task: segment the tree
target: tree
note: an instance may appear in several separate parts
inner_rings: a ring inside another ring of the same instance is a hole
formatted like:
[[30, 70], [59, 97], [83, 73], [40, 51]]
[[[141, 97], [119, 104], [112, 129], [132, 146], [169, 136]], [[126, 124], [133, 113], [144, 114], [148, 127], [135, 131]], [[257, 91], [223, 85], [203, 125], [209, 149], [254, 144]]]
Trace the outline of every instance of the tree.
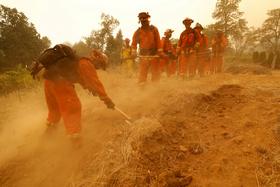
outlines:
[[215, 10], [212, 15], [213, 18], [217, 20], [217, 21], [215, 24], [215, 28], [218, 29], [222, 30], [225, 34], [227, 36], [231, 36], [235, 33], [241, 18], [244, 13], [239, 11], [239, 2], [240, 4], [241, 0], [218, 0], [216, 4], [216, 6]]
[[76, 42], [73, 46], [73, 49], [76, 51], [77, 55], [82, 56], [88, 56], [91, 50], [85, 42], [81, 41], [77, 43]]
[[24, 65], [28, 65], [46, 48], [50, 46], [50, 40], [46, 37], [41, 38], [40, 34], [36, 30], [33, 24], [28, 22], [28, 18], [22, 13], [17, 11], [15, 8], [11, 9], [11, 8], [0, 5], [0, 52], [1, 50], [0, 59], [0, 68], [3, 69], [9, 68], [13, 68], [20, 64]]
[[240, 34], [234, 35], [232, 40], [232, 44], [233, 48], [235, 51], [235, 55], [236, 57], [240, 57], [246, 52], [252, 52], [258, 44], [258, 30], [254, 28], [253, 27], [249, 28], [246, 27], [246, 30], [239, 32]]
[[209, 41], [209, 45], [211, 45], [211, 42], [216, 32], [216, 25], [215, 24], [212, 24], [208, 25], [204, 28], [203, 33], [207, 36]]
[[109, 58], [109, 60], [112, 64], [116, 65], [120, 63], [121, 59], [121, 53], [123, 42], [123, 37], [122, 32], [123, 31], [119, 30], [115, 38], [112, 35], [108, 37], [107, 42], [105, 53]]
[[277, 9], [269, 10], [267, 14], [269, 16], [264, 22], [261, 29], [260, 30], [260, 40], [262, 45], [266, 48], [267, 48], [276, 53], [280, 48], [279, 46], [280, 34], [280, 8]]
[[90, 47], [88, 48], [93, 48], [98, 49], [104, 52], [104, 51], [106, 47], [106, 43], [108, 40], [108, 38], [112, 37], [112, 34], [115, 29], [119, 24], [119, 21], [113, 17], [109, 15], [102, 13], [101, 18], [101, 24], [100, 22], [101, 29], [99, 30], [94, 30], [92, 31], [90, 36], [85, 38], [86, 44]]

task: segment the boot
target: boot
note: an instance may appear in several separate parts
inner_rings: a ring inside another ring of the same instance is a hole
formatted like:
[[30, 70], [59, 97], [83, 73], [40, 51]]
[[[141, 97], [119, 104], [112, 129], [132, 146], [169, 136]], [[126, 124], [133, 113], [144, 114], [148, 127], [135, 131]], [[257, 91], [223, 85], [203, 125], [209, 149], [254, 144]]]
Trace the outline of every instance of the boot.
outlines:
[[78, 133], [73, 133], [75, 134], [71, 134], [69, 137], [71, 142], [74, 149], [78, 149], [82, 147], [82, 138], [80, 134]]
[[56, 131], [57, 127], [57, 123], [55, 123], [47, 121], [46, 124], [47, 127], [45, 131], [45, 134], [52, 134]]

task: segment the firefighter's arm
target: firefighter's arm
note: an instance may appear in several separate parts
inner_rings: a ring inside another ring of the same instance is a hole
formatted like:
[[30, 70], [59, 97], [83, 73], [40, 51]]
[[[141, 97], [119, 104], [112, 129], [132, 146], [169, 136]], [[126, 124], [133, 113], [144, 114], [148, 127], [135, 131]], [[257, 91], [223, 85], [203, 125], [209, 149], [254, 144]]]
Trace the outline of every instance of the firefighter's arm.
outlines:
[[137, 30], [134, 34], [132, 38], [131, 49], [131, 56], [132, 58], [136, 58], [137, 56], [137, 45], [140, 39], [139, 37], [140, 33], [138, 33], [139, 31]]
[[163, 58], [167, 56], [163, 53], [163, 49], [162, 42], [161, 43], [160, 35], [158, 29], [154, 27], [155, 30], [154, 31], [155, 42], [156, 42], [155, 44], [157, 48], [157, 54], [161, 57]]
[[204, 37], [205, 47], [208, 48], [209, 46], [209, 41], [207, 36], [205, 34]]
[[44, 68], [41, 64], [37, 62], [33, 62], [30, 69], [29, 68], [30, 73], [34, 80], [35, 78], [36, 80], [36, 77], [40, 71]]
[[97, 93], [97, 94], [101, 100], [105, 103], [108, 108], [112, 108], [113, 109], [115, 105], [114, 104], [110, 98], [108, 97], [106, 93], [103, 85], [99, 79], [95, 68], [94, 67], [89, 61], [85, 59], [81, 59], [79, 63], [79, 72], [82, 86], [93, 92]]
[[186, 44], [185, 45], [186, 40], [185, 42], [183, 33], [181, 33], [180, 38], [179, 38], [176, 50], [176, 54], [179, 55]]

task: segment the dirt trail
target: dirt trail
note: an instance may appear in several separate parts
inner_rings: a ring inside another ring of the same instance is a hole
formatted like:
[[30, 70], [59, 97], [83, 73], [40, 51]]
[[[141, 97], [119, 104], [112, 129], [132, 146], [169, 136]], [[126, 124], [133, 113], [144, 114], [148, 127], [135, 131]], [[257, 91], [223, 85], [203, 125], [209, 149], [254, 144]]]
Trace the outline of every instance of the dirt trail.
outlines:
[[0, 99], [1, 108], [0, 133], [0, 186], [132, 186], [220, 186], [275, 186], [280, 185], [280, 152], [278, 139], [280, 131], [279, 109], [280, 105], [280, 72], [275, 72], [257, 75], [248, 73], [244, 74], [222, 74], [190, 80], [163, 79], [160, 84], [150, 84], [145, 88], [136, 88], [135, 79], [128, 79], [119, 75], [101, 72], [100, 74], [108, 93], [119, 107], [136, 119], [131, 127], [124, 122], [121, 115], [114, 111], [109, 110], [97, 99], [78, 88], [83, 106], [83, 147], [79, 150], [74, 150], [69, 143], [62, 125], [51, 135], [44, 135], [44, 119], [46, 112], [42, 90], [39, 88], [31, 92], [23, 93], [20, 98], [16, 95], [11, 95]]

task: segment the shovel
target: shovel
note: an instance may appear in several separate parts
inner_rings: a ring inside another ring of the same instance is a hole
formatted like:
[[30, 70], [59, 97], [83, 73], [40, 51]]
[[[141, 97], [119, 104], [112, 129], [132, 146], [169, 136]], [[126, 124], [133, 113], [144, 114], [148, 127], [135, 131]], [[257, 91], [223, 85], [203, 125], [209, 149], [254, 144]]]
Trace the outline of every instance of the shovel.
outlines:
[[130, 125], [132, 125], [132, 118], [130, 117], [124, 112], [117, 107], [115, 107], [115, 110], [119, 112], [125, 119], [125, 122]]

